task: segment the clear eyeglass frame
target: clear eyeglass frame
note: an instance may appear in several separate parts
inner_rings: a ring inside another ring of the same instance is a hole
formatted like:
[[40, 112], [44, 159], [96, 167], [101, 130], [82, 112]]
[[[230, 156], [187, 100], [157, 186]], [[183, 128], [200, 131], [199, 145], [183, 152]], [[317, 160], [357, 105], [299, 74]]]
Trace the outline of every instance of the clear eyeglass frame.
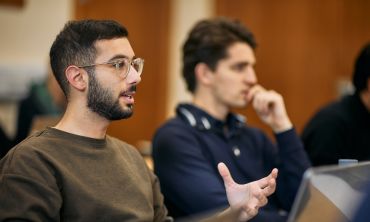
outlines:
[[128, 59], [130, 58], [120, 58], [112, 61], [111, 61], [100, 63], [78, 66], [80, 68], [86, 68], [101, 65], [112, 65], [113, 68], [117, 71], [118, 75], [122, 77], [123, 79], [127, 78], [128, 74], [132, 66], [138, 74], [140, 76], [141, 76], [143, 69], [144, 63], [144, 59], [140, 58]]

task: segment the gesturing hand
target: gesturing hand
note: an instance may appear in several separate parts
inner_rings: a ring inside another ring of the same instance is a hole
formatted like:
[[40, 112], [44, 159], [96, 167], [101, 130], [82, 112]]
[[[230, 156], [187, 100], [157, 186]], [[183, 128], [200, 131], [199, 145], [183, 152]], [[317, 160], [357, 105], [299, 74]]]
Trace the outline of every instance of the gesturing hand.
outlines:
[[219, 163], [218, 168], [219, 172], [223, 179], [226, 190], [227, 197], [231, 208], [235, 209], [242, 208], [242, 212], [240, 218], [241, 221], [246, 221], [253, 217], [258, 213], [258, 209], [266, 204], [267, 204], [267, 197], [272, 194], [275, 190], [276, 186], [276, 180], [278, 172], [276, 168], [272, 170], [270, 174], [262, 179], [245, 184], [239, 184], [235, 183], [228, 169], [224, 163]]

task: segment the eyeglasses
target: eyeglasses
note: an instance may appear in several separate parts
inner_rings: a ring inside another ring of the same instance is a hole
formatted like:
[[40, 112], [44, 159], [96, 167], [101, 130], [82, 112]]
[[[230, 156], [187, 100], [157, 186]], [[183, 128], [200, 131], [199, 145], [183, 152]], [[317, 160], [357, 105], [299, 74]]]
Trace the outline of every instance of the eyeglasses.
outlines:
[[131, 59], [127, 58], [121, 58], [113, 61], [106, 62], [102, 63], [86, 65], [82, 66], [78, 66], [79, 68], [94, 67], [92, 66], [103, 65], [110, 65], [116, 70], [117, 74], [123, 78], [124, 79], [127, 77], [131, 67], [132, 66], [138, 74], [139, 75], [141, 75], [143, 70], [144, 63], [144, 59], [140, 58]]

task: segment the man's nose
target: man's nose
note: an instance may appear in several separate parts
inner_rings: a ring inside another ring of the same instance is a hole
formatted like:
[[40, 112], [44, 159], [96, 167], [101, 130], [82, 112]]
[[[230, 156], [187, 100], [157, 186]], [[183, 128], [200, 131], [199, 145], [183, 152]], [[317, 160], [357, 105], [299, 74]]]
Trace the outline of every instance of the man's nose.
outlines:
[[141, 80], [141, 74], [139, 74], [133, 66], [131, 66], [128, 74], [126, 78], [126, 81], [130, 84], [138, 84]]
[[246, 74], [246, 78], [245, 78], [248, 83], [253, 84], [257, 83], [257, 78], [254, 68], [250, 67], [250, 69], [249, 67]]

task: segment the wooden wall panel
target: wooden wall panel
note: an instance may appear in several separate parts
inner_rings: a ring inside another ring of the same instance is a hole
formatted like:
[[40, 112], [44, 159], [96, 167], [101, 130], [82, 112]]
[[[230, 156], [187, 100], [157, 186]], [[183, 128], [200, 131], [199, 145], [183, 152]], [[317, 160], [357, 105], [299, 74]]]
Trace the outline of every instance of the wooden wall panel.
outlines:
[[0, 0], [0, 6], [8, 6], [17, 8], [21, 8], [24, 7], [25, 2], [23, 1], [25, 0]]
[[144, 71], [142, 77], [142, 82], [139, 84], [135, 98], [135, 108], [134, 115], [130, 119], [113, 122], [109, 128], [108, 133], [123, 140], [135, 145], [140, 140], [150, 140], [155, 130], [165, 119], [166, 95], [167, 73], [167, 61], [169, 26], [169, 6], [170, 0], [101, 0], [78, 0], [75, 6], [75, 15], [76, 19], [84, 19], [88, 18], [101, 19], [113, 19], [124, 25], [129, 31], [129, 39], [136, 55], [145, 59]]
[[[290, 117], [300, 132], [307, 121], [321, 106], [337, 98], [337, 84], [339, 79], [351, 79], [353, 63], [358, 51], [366, 42], [370, 41], [370, 1], [364, 0], [324, 0], [281, 0], [277, 1], [261, 0], [216, 0], [216, 14], [239, 19], [253, 31], [259, 44], [256, 52], [257, 60], [256, 72], [260, 83], [268, 88], [274, 89], [284, 96]], [[247, 116], [250, 124], [267, 129], [258, 119], [252, 109], [238, 110]]]

